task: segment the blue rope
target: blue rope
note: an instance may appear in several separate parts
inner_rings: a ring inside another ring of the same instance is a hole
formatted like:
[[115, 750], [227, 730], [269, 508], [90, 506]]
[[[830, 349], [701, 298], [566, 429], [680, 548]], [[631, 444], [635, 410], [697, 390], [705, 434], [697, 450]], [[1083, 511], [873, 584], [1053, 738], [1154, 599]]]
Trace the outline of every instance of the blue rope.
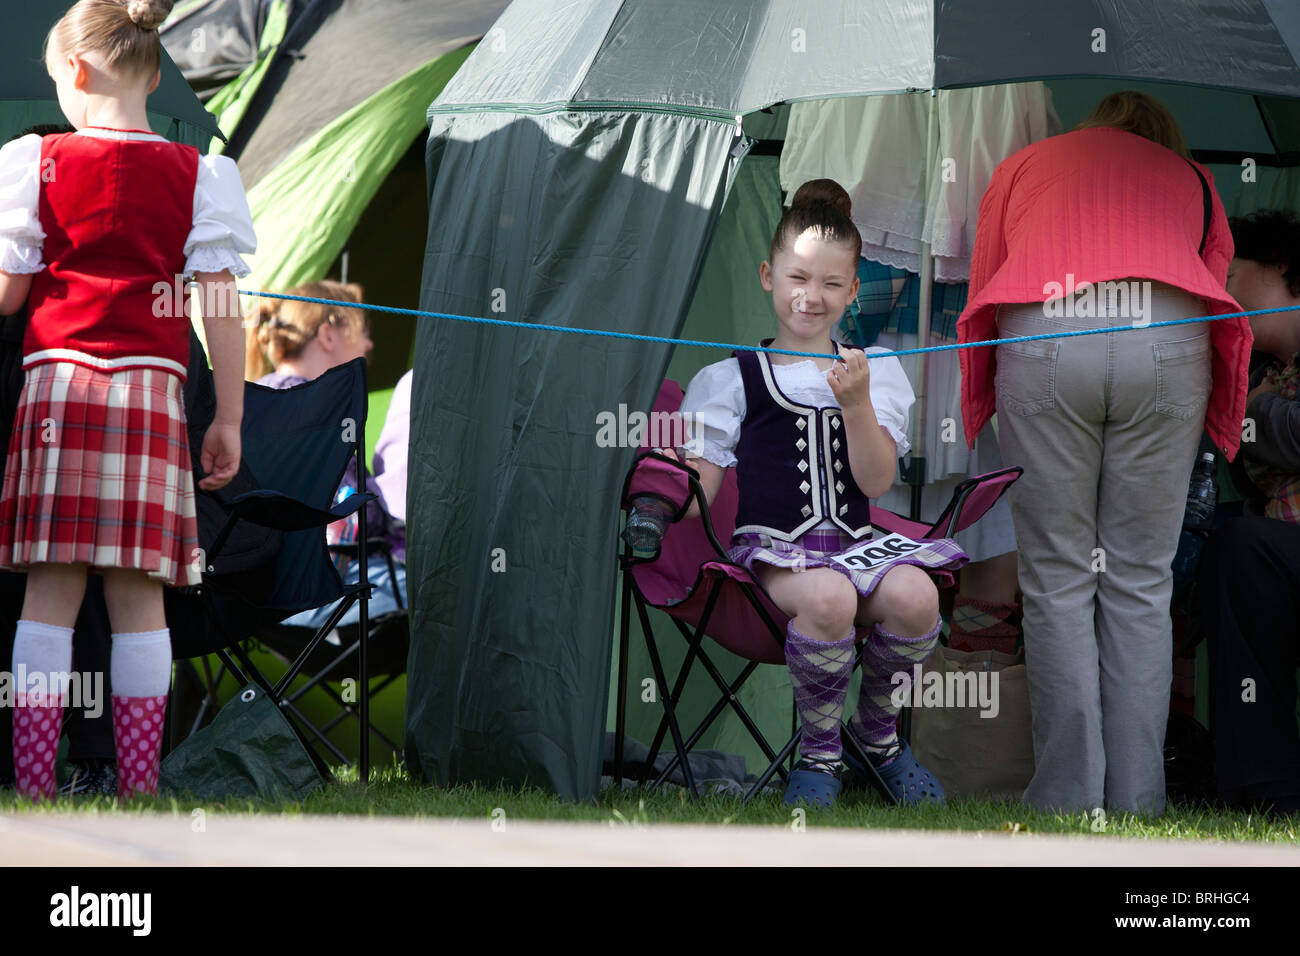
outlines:
[[[817, 358], [837, 358], [832, 354], [796, 351], [743, 344], [734, 344], [674, 338], [604, 330], [589, 329], [477, 317], [268, 292], [239, 290], [240, 295], [274, 298], [417, 317], [428, 317], [507, 327], [588, 335], [666, 344], [749, 351]], [[892, 357], [1050, 339], [1173, 326], [1300, 310], [1300, 306], [1290, 306], [1244, 312], [1170, 320], [1146, 324], [1048, 333], [993, 340], [922, 347], [869, 354], [868, 358]]]

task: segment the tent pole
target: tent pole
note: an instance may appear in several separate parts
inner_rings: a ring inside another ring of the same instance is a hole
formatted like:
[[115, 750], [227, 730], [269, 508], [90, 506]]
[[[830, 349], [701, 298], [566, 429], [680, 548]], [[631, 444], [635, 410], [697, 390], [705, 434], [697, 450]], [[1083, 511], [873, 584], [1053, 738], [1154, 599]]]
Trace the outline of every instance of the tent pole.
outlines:
[[[932, 89], [929, 93], [927, 142], [925, 159], [923, 224], [919, 271], [918, 318], [918, 347], [929, 346], [933, 275], [934, 271], [931, 244], [924, 239], [925, 228], [928, 223], [935, 155], [938, 145], [937, 91]], [[927, 391], [928, 354], [921, 354], [919, 358], [917, 398], [913, 450], [909, 478], [912, 485], [910, 518], [921, 521], [922, 495], [926, 477]]]

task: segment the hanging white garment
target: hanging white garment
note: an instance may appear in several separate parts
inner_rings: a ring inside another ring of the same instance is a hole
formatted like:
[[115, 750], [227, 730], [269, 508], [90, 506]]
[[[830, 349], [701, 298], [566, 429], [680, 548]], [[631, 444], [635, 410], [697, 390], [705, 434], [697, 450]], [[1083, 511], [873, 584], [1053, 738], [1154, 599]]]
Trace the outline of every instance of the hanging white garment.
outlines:
[[937, 281], [968, 282], [979, 204], [997, 165], [1021, 148], [1060, 131], [1061, 125], [1052, 106], [1050, 91], [1041, 81], [938, 92], [935, 106], [938, 114], [938, 153], [931, 173], [932, 185], [928, 216], [925, 209], [924, 169], [928, 134], [928, 92], [843, 98], [793, 103], [780, 163], [780, 181], [789, 201], [797, 187], [811, 179], [832, 178], [845, 187], [853, 202], [852, 216], [864, 243], [862, 253], [866, 258], [919, 273], [922, 240], [931, 243]]

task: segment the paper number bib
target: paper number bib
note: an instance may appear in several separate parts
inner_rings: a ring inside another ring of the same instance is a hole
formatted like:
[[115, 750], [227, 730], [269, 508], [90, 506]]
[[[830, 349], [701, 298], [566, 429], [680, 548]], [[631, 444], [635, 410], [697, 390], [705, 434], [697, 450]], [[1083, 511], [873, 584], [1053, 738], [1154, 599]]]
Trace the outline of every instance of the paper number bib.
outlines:
[[884, 537], [866, 541], [829, 559], [850, 571], [865, 571], [894, 560], [903, 555], [921, 549], [923, 545], [897, 533], [891, 533]]

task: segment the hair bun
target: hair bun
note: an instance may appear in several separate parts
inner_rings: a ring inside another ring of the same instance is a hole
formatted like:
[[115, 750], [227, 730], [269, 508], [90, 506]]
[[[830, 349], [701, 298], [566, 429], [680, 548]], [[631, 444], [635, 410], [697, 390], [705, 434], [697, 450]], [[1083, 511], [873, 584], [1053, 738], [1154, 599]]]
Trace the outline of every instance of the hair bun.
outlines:
[[173, 0], [128, 0], [125, 4], [128, 17], [140, 28], [147, 31], [157, 30], [170, 14], [173, 7]]
[[840, 184], [830, 179], [819, 179], [806, 182], [797, 190], [791, 202], [791, 209], [801, 206], [812, 206], [820, 204], [830, 205], [847, 218], [851, 218], [852, 202], [849, 195]]

